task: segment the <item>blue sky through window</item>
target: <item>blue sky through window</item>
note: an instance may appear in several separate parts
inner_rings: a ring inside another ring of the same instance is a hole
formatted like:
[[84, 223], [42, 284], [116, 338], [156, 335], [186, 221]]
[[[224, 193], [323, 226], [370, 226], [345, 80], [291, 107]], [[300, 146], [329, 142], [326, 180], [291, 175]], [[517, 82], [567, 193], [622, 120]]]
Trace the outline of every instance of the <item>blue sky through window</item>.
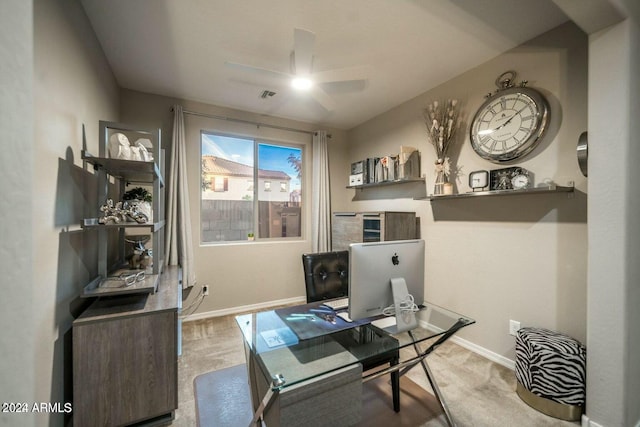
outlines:
[[253, 140], [209, 134], [202, 134], [202, 155], [211, 155], [233, 161], [253, 167]]

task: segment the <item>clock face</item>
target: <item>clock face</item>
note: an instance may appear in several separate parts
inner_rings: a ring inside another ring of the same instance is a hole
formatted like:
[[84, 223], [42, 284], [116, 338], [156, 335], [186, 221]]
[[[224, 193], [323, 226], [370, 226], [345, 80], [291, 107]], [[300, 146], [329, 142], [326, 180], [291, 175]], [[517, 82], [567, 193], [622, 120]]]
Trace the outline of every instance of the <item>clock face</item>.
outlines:
[[548, 110], [548, 104], [542, 95], [533, 89], [521, 87], [513, 87], [499, 92], [485, 101], [476, 113], [472, 122], [470, 132], [471, 144], [476, 153], [486, 159], [496, 163], [507, 162], [521, 157], [527, 154], [534, 148], [546, 130], [549, 115]]
[[522, 174], [516, 174], [511, 180], [512, 187], [515, 189], [524, 189], [529, 187], [530, 181], [528, 175]]
[[474, 191], [477, 189], [482, 189], [488, 186], [489, 182], [489, 172], [485, 170], [481, 170], [479, 171], [474, 171], [469, 173], [469, 185]]

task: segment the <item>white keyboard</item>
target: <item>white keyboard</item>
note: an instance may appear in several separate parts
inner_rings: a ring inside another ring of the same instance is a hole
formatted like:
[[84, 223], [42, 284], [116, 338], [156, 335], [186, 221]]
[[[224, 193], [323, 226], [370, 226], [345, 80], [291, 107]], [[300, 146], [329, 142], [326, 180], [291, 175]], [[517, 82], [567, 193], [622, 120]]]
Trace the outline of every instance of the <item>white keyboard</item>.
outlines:
[[348, 308], [349, 304], [349, 299], [350, 298], [347, 297], [343, 298], [323, 301], [322, 304], [327, 306], [333, 309], [334, 310], [339, 310], [343, 309]]
[[371, 324], [381, 329], [386, 330], [389, 328], [394, 328], [397, 324], [395, 316], [388, 316], [371, 322]]

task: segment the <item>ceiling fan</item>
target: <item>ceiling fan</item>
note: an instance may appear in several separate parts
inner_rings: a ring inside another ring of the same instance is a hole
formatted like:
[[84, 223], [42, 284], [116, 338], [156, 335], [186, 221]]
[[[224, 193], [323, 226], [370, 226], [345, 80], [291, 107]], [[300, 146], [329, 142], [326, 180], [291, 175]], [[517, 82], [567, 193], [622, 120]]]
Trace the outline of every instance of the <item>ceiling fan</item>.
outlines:
[[225, 62], [226, 66], [237, 68], [246, 71], [279, 78], [284, 80], [288, 80], [292, 87], [298, 90], [306, 91], [321, 105], [328, 111], [335, 109], [335, 104], [327, 92], [318, 85], [329, 83], [348, 82], [356, 81], [361, 82], [366, 81], [368, 66], [356, 66], [317, 72], [313, 72], [314, 49], [316, 37], [314, 33], [310, 31], [296, 28], [294, 32], [294, 43], [290, 58], [290, 73], [230, 62]]

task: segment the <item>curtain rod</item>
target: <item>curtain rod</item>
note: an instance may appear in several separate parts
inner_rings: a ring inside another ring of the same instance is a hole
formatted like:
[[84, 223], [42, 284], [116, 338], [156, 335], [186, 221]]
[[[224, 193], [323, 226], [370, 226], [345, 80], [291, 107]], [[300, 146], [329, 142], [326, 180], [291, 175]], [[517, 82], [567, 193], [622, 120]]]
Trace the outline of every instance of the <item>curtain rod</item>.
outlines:
[[[288, 131], [308, 134], [311, 135], [316, 135], [317, 132], [281, 126], [267, 124], [248, 120], [240, 119], [224, 116], [209, 114], [186, 110], [183, 109], [183, 113], [198, 116], [228, 121], [234, 122], [254, 125], [258, 127], [264, 127]], [[331, 134], [327, 134], [327, 138], [331, 138]], [[173, 107], [170, 111], [174, 111]]]

